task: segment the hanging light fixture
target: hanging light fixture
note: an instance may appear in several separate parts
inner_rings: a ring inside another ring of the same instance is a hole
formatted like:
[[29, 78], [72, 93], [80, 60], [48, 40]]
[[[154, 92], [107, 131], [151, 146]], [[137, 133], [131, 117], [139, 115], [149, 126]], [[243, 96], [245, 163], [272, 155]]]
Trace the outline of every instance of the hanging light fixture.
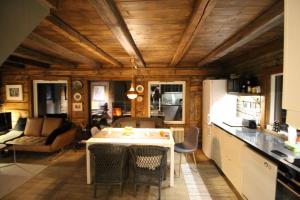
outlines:
[[131, 60], [132, 74], [131, 86], [128, 92], [127, 93], [127, 97], [132, 100], [136, 98], [138, 97], [136, 96], [138, 96], [136, 91], [134, 87], [134, 81], [133, 72], [133, 68], [136, 67], [135, 61], [134, 58], [129, 59]]

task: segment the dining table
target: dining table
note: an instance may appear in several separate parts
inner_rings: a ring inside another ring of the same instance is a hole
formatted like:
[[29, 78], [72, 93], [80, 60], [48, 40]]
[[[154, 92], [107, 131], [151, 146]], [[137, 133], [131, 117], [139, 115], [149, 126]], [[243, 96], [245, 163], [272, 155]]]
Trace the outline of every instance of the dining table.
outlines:
[[174, 187], [174, 141], [171, 129], [161, 128], [130, 128], [126, 127], [124, 128], [105, 128], [101, 130], [95, 135], [86, 141], [86, 162], [87, 184], [91, 184], [92, 182], [91, 167], [89, 146], [93, 144], [116, 144], [129, 146], [132, 145], [151, 145], [164, 147], [169, 148], [170, 172], [170, 187]]

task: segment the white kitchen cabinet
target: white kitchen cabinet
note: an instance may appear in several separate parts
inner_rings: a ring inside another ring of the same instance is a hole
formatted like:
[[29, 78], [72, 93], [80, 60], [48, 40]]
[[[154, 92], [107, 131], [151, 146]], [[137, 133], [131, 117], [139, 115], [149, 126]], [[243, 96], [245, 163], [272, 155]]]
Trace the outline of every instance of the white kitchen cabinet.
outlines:
[[222, 155], [220, 154], [223, 154], [222, 147], [221, 148], [222, 141], [222, 137], [219, 128], [213, 125], [211, 126], [212, 142], [212, 158], [220, 169], [222, 169], [222, 159], [221, 161]]
[[242, 187], [242, 198], [249, 200], [274, 200], [275, 198], [277, 170], [277, 166], [273, 163], [267, 159], [263, 157], [248, 147], [244, 147], [242, 152], [243, 158], [242, 166], [243, 170]]
[[223, 171], [226, 176], [238, 191], [241, 192], [242, 186], [242, 174], [243, 176], [242, 167], [242, 151], [245, 145], [243, 141], [241, 141], [233, 136], [223, 131], [223, 136], [224, 134], [223, 141], [223, 153], [224, 159], [220, 159], [223, 160]]
[[283, 108], [287, 110], [287, 123], [295, 128], [300, 129], [300, 96], [299, 89], [297, 88], [300, 84], [300, 80], [299, 76], [300, 70], [300, 60], [299, 56], [300, 48], [300, 28], [299, 30], [300, 24], [300, 0], [285, 0], [284, 23], [284, 53], [283, 86]]

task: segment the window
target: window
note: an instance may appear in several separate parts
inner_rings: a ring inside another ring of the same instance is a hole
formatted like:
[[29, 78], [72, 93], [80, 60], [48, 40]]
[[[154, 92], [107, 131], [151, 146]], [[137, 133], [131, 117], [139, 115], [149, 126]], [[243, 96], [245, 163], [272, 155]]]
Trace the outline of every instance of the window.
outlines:
[[149, 96], [148, 101], [148, 112], [150, 117], [158, 117], [163, 119], [166, 123], [179, 124], [183, 124], [185, 121], [185, 81], [164, 82], [160, 82], [150, 81], [148, 85]]
[[279, 123], [283, 125], [286, 124], [286, 110], [284, 109], [282, 109], [282, 97], [283, 79], [283, 75], [281, 74], [273, 74], [275, 75], [271, 75], [271, 92], [270, 111], [270, 118], [269, 123], [273, 125], [274, 121], [279, 121]]

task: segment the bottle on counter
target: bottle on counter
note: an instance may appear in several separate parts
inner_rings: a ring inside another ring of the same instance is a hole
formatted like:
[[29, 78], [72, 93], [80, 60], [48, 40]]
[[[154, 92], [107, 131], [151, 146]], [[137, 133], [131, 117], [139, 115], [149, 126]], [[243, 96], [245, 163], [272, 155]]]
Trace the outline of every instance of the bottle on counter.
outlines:
[[247, 93], [251, 93], [252, 91], [252, 89], [251, 84], [249, 79], [247, 82]]

